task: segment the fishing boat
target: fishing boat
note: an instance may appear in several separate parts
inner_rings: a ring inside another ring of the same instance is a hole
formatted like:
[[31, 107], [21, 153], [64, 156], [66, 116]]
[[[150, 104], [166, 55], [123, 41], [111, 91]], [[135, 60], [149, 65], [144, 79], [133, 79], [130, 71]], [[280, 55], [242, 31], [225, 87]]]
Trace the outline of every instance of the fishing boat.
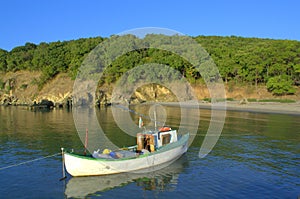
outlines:
[[178, 159], [187, 151], [188, 147], [189, 134], [177, 135], [177, 130], [174, 130], [169, 127], [162, 127], [156, 130], [146, 130], [137, 134], [137, 144], [134, 146], [127, 147], [113, 151], [107, 149], [94, 151], [91, 155], [78, 154], [70, 152], [63, 151], [63, 158], [65, 167], [68, 173], [72, 176], [92, 176], [113, 174], [131, 172], [144, 172], [148, 169], [157, 167], [174, 161]]
[[[95, 196], [98, 192], [104, 192], [112, 189], [118, 187], [123, 187], [131, 183], [136, 183], [136, 185], [144, 190], [160, 190], [171, 191], [176, 188], [180, 174], [183, 170], [186, 163], [187, 165], [187, 157], [183, 156], [171, 164], [166, 167], [160, 166], [154, 171], [145, 173], [123, 173], [112, 175], [99, 176], [79, 177], [71, 178], [67, 183], [65, 189], [65, 195], [69, 198], [84, 198], [91, 197]], [[149, 171], [152, 171], [151, 167]]]

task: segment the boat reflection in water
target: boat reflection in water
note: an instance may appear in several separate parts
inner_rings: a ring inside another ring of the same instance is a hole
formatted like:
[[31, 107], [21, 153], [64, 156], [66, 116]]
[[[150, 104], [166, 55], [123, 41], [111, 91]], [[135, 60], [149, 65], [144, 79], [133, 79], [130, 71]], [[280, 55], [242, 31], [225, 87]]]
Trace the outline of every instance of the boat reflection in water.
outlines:
[[[72, 177], [67, 183], [65, 191], [65, 195], [69, 198], [83, 198], [89, 195], [93, 195], [97, 192], [106, 191], [118, 187], [125, 186], [131, 183], [137, 183], [135, 184], [145, 190], [156, 190], [160, 191], [172, 188], [175, 184], [176, 185], [180, 174], [183, 170], [187, 163], [187, 158], [185, 154], [181, 158], [169, 165], [160, 165], [159, 167], [151, 168], [142, 171], [138, 173], [126, 173], [107, 175], [101, 176], [79, 177]], [[173, 186], [167, 186], [171, 184]]]

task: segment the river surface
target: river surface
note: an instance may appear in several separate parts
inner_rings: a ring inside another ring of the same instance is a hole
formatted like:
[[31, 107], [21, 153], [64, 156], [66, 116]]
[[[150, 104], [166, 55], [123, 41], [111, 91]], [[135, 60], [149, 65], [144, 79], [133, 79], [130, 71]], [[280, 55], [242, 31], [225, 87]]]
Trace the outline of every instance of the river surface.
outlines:
[[[208, 128], [211, 117], [211, 110], [200, 110], [200, 124], [195, 137], [186, 154], [177, 161], [167, 167], [157, 171], [143, 174], [124, 174], [96, 177], [87, 177], [73, 178], [69, 175], [65, 181], [58, 181], [62, 176], [62, 168], [60, 152], [61, 147], [83, 151], [83, 145], [77, 133], [72, 112], [64, 109], [48, 111], [32, 111], [22, 107], [0, 107], [0, 198], [295, 198], [300, 197], [300, 116], [281, 114], [269, 114], [227, 111], [223, 131], [217, 143], [211, 152], [203, 158], [198, 158], [199, 150]], [[97, 110], [100, 125], [114, 143], [120, 147], [134, 144], [136, 138], [125, 133], [117, 127], [112, 114], [111, 108]], [[181, 108], [174, 106], [165, 106], [167, 117], [166, 123], [177, 129], [180, 122]], [[146, 107], [135, 106], [131, 108], [147, 114]], [[138, 117], [132, 114], [133, 121]]]

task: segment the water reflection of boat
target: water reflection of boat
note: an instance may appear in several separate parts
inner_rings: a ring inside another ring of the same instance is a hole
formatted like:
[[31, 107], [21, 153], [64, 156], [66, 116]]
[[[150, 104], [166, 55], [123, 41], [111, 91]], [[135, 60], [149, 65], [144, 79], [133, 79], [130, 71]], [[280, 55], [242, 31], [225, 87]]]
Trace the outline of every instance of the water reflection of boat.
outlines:
[[[71, 178], [66, 185], [65, 194], [68, 198], [84, 198], [89, 195], [93, 194], [97, 192], [106, 191], [112, 189], [116, 187], [125, 186], [130, 183], [134, 183], [138, 186], [145, 190], [158, 190], [158, 191], [171, 189], [172, 187], [176, 186], [178, 180], [179, 174], [184, 170], [184, 166], [187, 162], [186, 156], [182, 156], [182, 157], [167, 167], [164, 167], [164, 165], [160, 165], [161, 168], [157, 168], [153, 169], [153, 172], [141, 173], [125, 173], [109, 175], [101, 176], [97, 176], [81, 177]], [[171, 184], [173, 186], [167, 186]]]

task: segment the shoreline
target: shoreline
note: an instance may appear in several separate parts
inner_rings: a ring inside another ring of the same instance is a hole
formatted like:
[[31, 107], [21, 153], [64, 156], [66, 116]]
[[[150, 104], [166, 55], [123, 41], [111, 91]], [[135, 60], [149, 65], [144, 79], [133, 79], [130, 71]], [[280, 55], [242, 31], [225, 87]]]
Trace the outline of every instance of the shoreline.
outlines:
[[[222, 102], [216, 103], [214, 105], [214, 110], [236, 111], [243, 112], [255, 113], [276, 114], [282, 114], [295, 115], [300, 116], [300, 101], [293, 103], [268, 102], [249, 102], [245, 104], [242, 104], [237, 101], [227, 101], [226, 103]], [[209, 102], [198, 101], [198, 105], [199, 109], [203, 109], [210, 110], [212, 109], [212, 104]], [[179, 106], [179, 102], [161, 102], [160, 104], [162, 105], [169, 106]], [[0, 105], [0, 107], [29, 107], [28, 110], [30, 110], [31, 106], [27, 105]], [[194, 103], [190, 103], [186, 102], [188, 103], [182, 103], [182, 106], [189, 107], [195, 107], [195, 101]], [[145, 102], [147, 103], [135, 104], [131, 104], [134, 105], [153, 104], [156, 102]], [[55, 109], [64, 109], [66, 108], [58, 107], [52, 107]]]
[[[214, 109], [215, 110], [237, 111], [242, 112], [258, 113], [275, 114], [281, 114], [296, 115], [300, 116], [300, 101], [298, 101], [294, 103], [290, 103], [268, 102], [250, 102], [246, 104], [241, 104], [237, 101], [227, 101], [226, 104], [222, 103], [216, 103]], [[198, 105], [200, 109], [206, 109], [211, 110], [212, 108], [212, 104], [208, 102], [204, 102], [198, 101]], [[168, 106], [177, 105], [179, 104], [176, 102], [164, 102], [166, 103], [161, 103], [166, 105]], [[188, 104], [184, 104], [184, 106], [193, 106], [195, 105], [190, 105], [187, 103]]]
[[299, 102], [291, 103], [285, 103], [267, 102], [252, 102], [247, 104], [231, 103], [227, 103], [227, 110], [240, 111], [252, 112], [259, 113], [264, 113], [283, 114], [296, 115], [300, 115], [300, 104]]

